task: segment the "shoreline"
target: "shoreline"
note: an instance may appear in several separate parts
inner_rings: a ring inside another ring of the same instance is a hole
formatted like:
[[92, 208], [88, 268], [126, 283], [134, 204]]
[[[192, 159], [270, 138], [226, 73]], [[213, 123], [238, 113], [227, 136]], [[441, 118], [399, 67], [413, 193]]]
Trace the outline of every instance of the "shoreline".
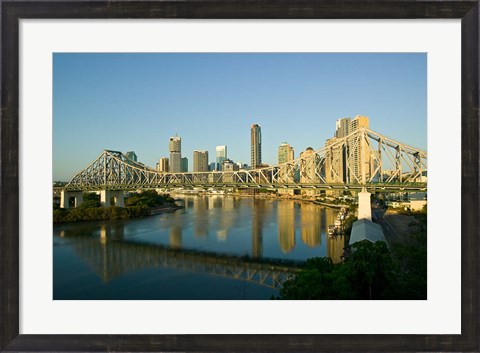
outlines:
[[[206, 193], [186, 194], [172, 193], [179, 201], [184, 202], [184, 200], [180, 197], [191, 196], [214, 196], [231, 197], [272, 200], [277, 201], [287, 200], [312, 203], [320, 206], [338, 209], [345, 208], [349, 208], [350, 206], [346, 204], [335, 204], [323, 201], [320, 201], [310, 196], [304, 197], [297, 195], [258, 194], [254, 195], [245, 194], [223, 193], [224, 194]], [[120, 217], [115, 216], [93, 218], [64, 221], [55, 221], [55, 216], [53, 219], [53, 224], [61, 224], [85, 222], [96, 221], [110, 221], [136, 219], [153, 216], [158, 214], [174, 212], [174, 211], [185, 208], [185, 206], [174, 203], [175, 204], [169, 204], [156, 207], [148, 208], [140, 214], [130, 216], [123, 213]], [[70, 208], [67, 212], [79, 209], [77, 208]], [[117, 209], [124, 210], [130, 207], [119, 208], [118, 206]], [[101, 209], [105, 210], [107, 208], [94, 208], [97, 209]]]
[[[122, 212], [132, 207], [123, 207], [110, 206], [111, 208], [119, 210], [122, 214], [117, 218], [118, 215], [106, 217], [92, 217], [88, 219], [83, 219], [63, 221], [55, 221], [55, 214], [52, 220], [53, 225], [60, 224], [77, 223], [84, 222], [107, 221], [114, 221], [123, 220], [138, 219], [152, 216], [160, 214], [165, 213], [173, 212], [184, 207], [176, 204], [170, 204], [164, 205], [158, 207], [146, 208], [142, 213], [130, 216]], [[109, 208], [99, 207], [97, 208], [91, 208], [85, 210], [97, 210], [97, 212], [103, 211]], [[71, 208], [61, 212], [68, 212], [72, 210], [78, 210], [78, 208]]]
[[351, 206], [347, 204], [336, 204], [323, 201], [320, 201], [315, 198], [308, 197], [304, 197], [297, 195], [281, 195], [273, 194], [275, 195], [265, 194], [261, 194], [253, 195], [245, 194], [225, 193], [221, 194], [211, 193], [182, 194], [182, 193], [171, 193], [177, 197], [192, 196], [217, 196], [228, 197], [251, 198], [266, 199], [279, 201], [284, 200], [290, 200], [295, 201], [308, 202], [316, 204], [322, 206], [341, 209], [342, 208], [348, 208]]

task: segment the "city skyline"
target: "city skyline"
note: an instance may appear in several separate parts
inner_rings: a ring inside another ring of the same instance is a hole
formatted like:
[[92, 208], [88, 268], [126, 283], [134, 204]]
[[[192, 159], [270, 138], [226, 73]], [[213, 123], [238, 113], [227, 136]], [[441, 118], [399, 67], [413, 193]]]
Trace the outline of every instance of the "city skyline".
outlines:
[[250, 126], [255, 123], [262, 127], [262, 163], [273, 165], [277, 163], [279, 146], [285, 141], [294, 148], [296, 157], [308, 147], [318, 150], [335, 134], [337, 120], [344, 117], [369, 116], [371, 129], [404, 143], [426, 150], [426, 54], [297, 54], [54, 54], [53, 145], [53, 179], [67, 181], [92, 161], [105, 149], [136, 152], [139, 161], [153, 168], [161, 157], [169, 157], [168, 139], [178, 134], [182, 141], [181, 156], [193, 161], [193, 150], [209, 151], [210, 156], [216, 156], [216, 146], [227, 146], [230, 160], [250, 165]]

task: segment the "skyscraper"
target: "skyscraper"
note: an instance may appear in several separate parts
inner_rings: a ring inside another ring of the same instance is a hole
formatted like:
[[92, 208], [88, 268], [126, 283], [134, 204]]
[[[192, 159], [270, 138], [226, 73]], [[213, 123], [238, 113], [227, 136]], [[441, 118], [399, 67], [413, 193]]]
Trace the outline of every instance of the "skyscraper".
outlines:
[[169, 159], [170, 165], [170, 171], [174, 173], [183, 171], [181, 169], [181, 138], [177, 136], [173, 137], [170, 137], [169, 143], [170, 161]]
[[161, 157], [158, 164], [158, 171], [161, 172], [169, 172], [169, 159], [164, 157]]
[[[320, 158], [318, 154], [314, 151], [312, 147], [307, 147], [306, 150], [300, 153], [301, 162], [300, 167], [300, 183], [314, 184], [320, 182], [320, 176], [319, 178], [320, 170]], [[309, 195], [313, 195], [317, 194], [316, 189], [302, 189], [302, 194]]]
[[254, 168], [262, 164], [262, 160], [261, 153], [262, 153], [261, 146], [261, 128], [260, 126], [256, 124], [252, 124], [251, 129], [251, 167]]
[[278, 151], [278, 163], [280, 164], [285, 163], [294, 159], [294, 152], [293, 147], [291, 147], [288, 143], [284, 142], [279, 146]]
[[325, 178], [328, 183], [341, 183], [346, 181], [345, 178], [346, 165], [345, 164], [346, 159], [345, 156], [345, 144], [340, 142], [344, 141], [337, 137], [332, 137], [326, 141], [325, 145], [326, 149], [325, 156]]
[[369, 118], [365, 116], [357, 115], [354, 119], [350, 121], [349, 126], [349, 133], [364, 127], [367, 128], [369, 128]]
[[[349, 180], [350, 183], [362, 183], [367, 181], [370, 179], [372, 166], [371, 155], [371, 150], [368, 141], [364, 141], [365, 136], [361, 135], [348, 138], [348, 158]], [[349, 133], [365, 128], [369, 128], [369, 117], [357, 115], [349, 124]]]
[[181, 157], [181, 170], [179, 171], [184, 172], [188, 172], [188, 159], [187, 157], [183, 157], [182, 159]]
[[[278, 177], [279, 181], [286, 183], [294, 183], [294, 175], [295, 169], [293, 165], [282, 165], [283, 164], [290, 161], [294, 161], [294, 152], [293, 148], [288, 143], [284, 142], [279, 146], [278, 151], [278, 162], [280, 166], [278, 173]], [[277, 191], [280, 194], [292, 194], [294, 190], [290, 189], [282, 189]]]
[[216, 166], [215, 170], [219, 171], [222, 169], [222, 165], [223, 161], [227, 159], [227, 146], [216, 146]]
[[351, 120], [351, 118], [341, 118], [336, 120], [336, 126], [335, 137], [340, 138], [347, 136], [349, 132], [349, 127]]
[[208, 151], [193, 150], [193, 172], [207, 172], [208, 170]]

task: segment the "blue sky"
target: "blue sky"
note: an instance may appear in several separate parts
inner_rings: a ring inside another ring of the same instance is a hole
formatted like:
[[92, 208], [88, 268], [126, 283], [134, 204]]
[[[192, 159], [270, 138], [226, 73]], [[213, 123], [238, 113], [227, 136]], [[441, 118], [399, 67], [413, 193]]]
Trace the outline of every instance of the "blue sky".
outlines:
[[250, 164], [250, 124], [259, 124], [262, 128], [262, 162], [276, 164], [278, 146], [283, 142], [287, 142], [294, 147], [295, 157], [307, 147], [320, 148], [334, 133], [336, 120], [342, 117], [369, 116], [371, 129], [406, 144], [426, 150], [427, 142], [427, 55], [420, 53], [351, 54], [301, 53], [132, 53], [54, 53], [53, 58], [53, 179], [67, 181], [91, 162], [105, 149], [136, 152], [138, 160], [154, 168], [160, 157], [168, 157], [168, 139], [177, 134], [182, 138], [182, 156], [188, 157], [190, 171], [193, 165], [193, 150], [208, 150], [211, 163], [215, 158], [215, 146], [227, 145], [229, 158], [235, 161]]

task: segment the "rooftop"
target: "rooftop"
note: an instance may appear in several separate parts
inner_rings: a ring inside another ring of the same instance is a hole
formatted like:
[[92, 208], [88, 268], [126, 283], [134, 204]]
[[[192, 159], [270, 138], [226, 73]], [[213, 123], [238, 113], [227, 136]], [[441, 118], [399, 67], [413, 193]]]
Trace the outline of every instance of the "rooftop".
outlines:
[[350, 245], [363, 240], [367, 240], [373, 243], [373, 242], [382, 241], [386, 242], [386, 240], [382, 230], [381, 226], [367, 219], [361, 219], [353, 223], [349, 244]]

